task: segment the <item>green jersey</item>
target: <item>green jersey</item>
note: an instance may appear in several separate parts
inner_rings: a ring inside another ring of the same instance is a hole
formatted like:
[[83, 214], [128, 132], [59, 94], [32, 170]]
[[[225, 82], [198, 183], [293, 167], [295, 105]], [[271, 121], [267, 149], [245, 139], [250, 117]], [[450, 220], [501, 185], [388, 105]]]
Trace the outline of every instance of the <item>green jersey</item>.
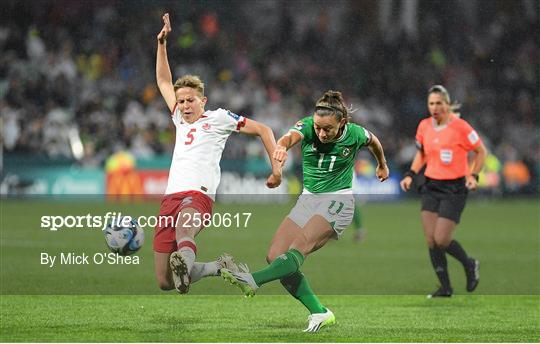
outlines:
[[368, 144], [371, 137], [369, 132], [365, 129], [357, 124], [351, 123], [346, 124], [345, 128], [342, 134], [336, 141], [329, 143], [321, 143], [315, 132], [313, 118], [310, 116], [304, 118], [296, 123], [291, 129], [300, 133], [303, 138], [301, 142], [304, 187], [311, 193], [327, 193], [352, 188], [353, 171], [356, 153], [363, 146]]

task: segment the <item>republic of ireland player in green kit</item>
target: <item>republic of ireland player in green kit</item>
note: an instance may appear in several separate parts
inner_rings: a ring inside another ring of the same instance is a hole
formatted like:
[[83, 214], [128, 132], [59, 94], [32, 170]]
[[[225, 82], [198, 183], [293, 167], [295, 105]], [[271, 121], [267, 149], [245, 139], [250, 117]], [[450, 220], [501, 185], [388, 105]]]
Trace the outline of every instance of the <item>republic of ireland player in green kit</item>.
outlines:
[[328, 240], [339, 237], [352, 220], [354, 209], [354, 200], [352, 192], [353, 164], [356, 153], [362, 146], [367, 146], [377, 160], [376, 174], [380, 181], [386, 180], [389, 174], [382, 147], [376, 136], [360, 126], [348, 122], [348, 110], [339, 91], [327, 91], [316, 103], [314, 115], [300, 120], [288, 133], [278, 140], [273, 159], [283, 164], [287, 156], [287, 150], [301, 141], [303, 165], [304, 189], [295, 206], [281, 224], [274, 237], [267, 256], [268, 267], [252, 273], [232, 272], [226, 269], [220, 270], [224, 279], [239, 287], [246, 296], [253, 296], [258, 288], [264, 284], [279, 279], [286, 290], [309, 310], [308, 327], [303, 331], [316, 332], [321, 328], [335, 323], [335, 316], [330, 310], [323, 306], [311, 289], [307, 279], [299, 269], [308, 255], [324, 246]]
[[359, 125], [352, 123], [346, 123], [343, 129], [341, 136], [333, 142], [327, 143], [322, 143], [318, 138], [314, 128], [313, 116], [309, 116], [296, 123], [296, 125], [291, 129], [301, 134], [302, 138], [301, 146], [302, 154], [302, 161], [304, 184], [305, 189], [312, 193], [327, 193], [352, 188], [353, 171], [356, 153], [361, 147], [368, 144], [370, 139], [370, 135], [368, 131]]

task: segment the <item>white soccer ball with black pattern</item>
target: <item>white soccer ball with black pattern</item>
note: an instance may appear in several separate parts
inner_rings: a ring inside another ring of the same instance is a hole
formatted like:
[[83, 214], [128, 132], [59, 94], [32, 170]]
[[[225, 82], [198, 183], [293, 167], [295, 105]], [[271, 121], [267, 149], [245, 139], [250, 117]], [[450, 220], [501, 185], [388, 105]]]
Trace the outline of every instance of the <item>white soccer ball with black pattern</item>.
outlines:
[[105, 236], [107, 245], [112, 252], [122, 255], [131, 255], [140, 249], [144, 242], [144, 232], [135, 219], [128, 217], [121, 217], [114, 220], [105, 227]]

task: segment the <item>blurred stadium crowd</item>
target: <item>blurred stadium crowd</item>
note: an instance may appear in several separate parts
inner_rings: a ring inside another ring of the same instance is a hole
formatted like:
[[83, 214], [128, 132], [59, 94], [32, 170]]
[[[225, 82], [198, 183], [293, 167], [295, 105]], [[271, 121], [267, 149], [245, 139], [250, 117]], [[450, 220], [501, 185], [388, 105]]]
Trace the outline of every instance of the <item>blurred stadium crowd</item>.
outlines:
[[[169, 60], [174, 78], [187, 73], [200, 75], [207, 85], [208, 108], [223, 107], [270, 125], [278, 137], [300, 118], [309, 115], [316, 99], [327, 89], [341, 90], [355, 109], [353, 119], [376, 133], [383, 143], [395, 172], [407, 170], [414, 153], [413, 137], [419, 120], [427, 115], [426, 91], [433, 84], [445, 84], [453, 99], [462, 103], [461, 115], [479, 131], [491, 153], [499, 162], [509, 190], [533, 192], [538, 190], [540, 169], [539, 36], [540, 3], [534, 0], [442, 1], [413, 0], [405, 1], [381, 0], [317, 2], [295, 1], [142, 1], [100, 0], [3, 1], [0, 28], [0, 102], [3, 154], [42, 154], [52, 158], [67, 157], [87, 166], [102, 166], [107, 157], [118, 150], [127, 150], [139, 158], [171, 153], [174, 145], [174, 128], [155, 85], [155, 62], [156, 36], [162, 26], [161, 15], [170, 11], [173, 31], [168, 43]], [[224, 159], [246, 159], [263, 156], [262, 146], [233, 134], [224, 154]]]

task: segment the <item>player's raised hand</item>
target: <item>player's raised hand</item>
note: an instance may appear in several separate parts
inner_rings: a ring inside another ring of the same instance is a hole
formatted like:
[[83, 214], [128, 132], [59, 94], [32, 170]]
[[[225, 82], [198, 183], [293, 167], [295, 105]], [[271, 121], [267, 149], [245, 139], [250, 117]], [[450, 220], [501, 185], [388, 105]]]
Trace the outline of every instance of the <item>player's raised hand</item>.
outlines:
[[382, 165], [378, 165], [376, 169], [376, 175], [380, 182], [382, 182], [389, 178], [389, 170], [387, 165], [385, 164]]
[[280, 163], [282, 167], [284, 165], [288, 156], [288, 154], [286, 148], [283, 146], [278, 145], [275, 150], [273, 154], [273, 159]]
[[162, 18], [164, 23], [164, 25], [162, 29], [158, 35], [157, 38], [160, 44], [162, 44], [165, 42], [168, 35], [172, 30], [171, 27], [170, 23], [169, 14], [167, 13], [165, 13]]

